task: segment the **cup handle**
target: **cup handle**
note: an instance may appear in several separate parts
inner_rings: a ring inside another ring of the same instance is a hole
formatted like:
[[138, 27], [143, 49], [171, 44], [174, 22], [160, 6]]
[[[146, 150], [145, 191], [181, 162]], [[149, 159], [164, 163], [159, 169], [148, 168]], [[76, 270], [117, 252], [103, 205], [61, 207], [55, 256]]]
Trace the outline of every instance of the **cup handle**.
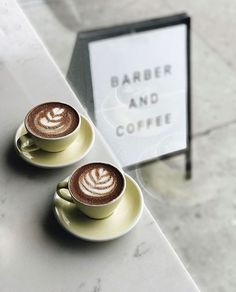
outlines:
[[23, 135], [17, 140], [17, 145], [22, 152], [32, 152], [36, 151], [40, 149], [34, 142], [32, 138], [29, 133], [27, 133]]
[[68, 189], [68, 180], [65, 180], [63, 181], [59, 183], [58, 183], [56, 192], [58, 196], [59, 196], [63, 199], [71, 203], [75, 203], [74, 202], [72, 198]]

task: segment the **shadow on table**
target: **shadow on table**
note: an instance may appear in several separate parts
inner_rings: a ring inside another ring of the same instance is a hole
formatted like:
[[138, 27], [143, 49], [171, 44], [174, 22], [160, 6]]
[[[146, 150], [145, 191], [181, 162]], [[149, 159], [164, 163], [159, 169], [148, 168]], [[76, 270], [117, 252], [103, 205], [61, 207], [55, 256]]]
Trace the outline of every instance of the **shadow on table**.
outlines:
[[69, 233], [60, 225], [56, 219], [52, 208], [53, 208], [52, 204], [51, 204], [45, 214], [45, 216], [42, 220], [42, 227], [43, 231], [48, 238], [55, 244], [63, 247], [64, 248], [76, 250], [85, 252], [87, 251], [91, 252], [93, 250], [97, 252], [98, 249], [103, 249], [107, 248], [112, 245], [113, 246], [118, 242], [123, 239], [122, 238], [105, 242], [91, 242], [84, 240], [78, 238]]
[[62, 171], [59, 169], [51, 169], [41, 168], [31, 165], [25, 161], [18, 155], [14, 145], [12, 141], [14, 140], [12, 138], [7, 145], [4, 156], [5, 158], [6, 165], [10, 168], [12, 172], [16, 173], [18, 175], [26, 177], [32, 179], [37, 177], [43, 179], [46, 177], [53, 176], [54, 176]]

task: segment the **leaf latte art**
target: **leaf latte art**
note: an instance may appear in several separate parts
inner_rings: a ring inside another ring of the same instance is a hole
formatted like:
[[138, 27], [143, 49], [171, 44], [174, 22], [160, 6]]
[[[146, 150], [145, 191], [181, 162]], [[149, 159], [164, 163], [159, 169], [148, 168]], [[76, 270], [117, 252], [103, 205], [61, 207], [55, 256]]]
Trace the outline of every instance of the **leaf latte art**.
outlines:
[[37, 119], [38, 117], [38, 122], [40, 125], [41, 126], [45, 128], [59, 128], [63, 126], [63, 115], [64, 109], [61, 109], [57, 107], [56, 107], [51, 110], [45, 113], [42, 114], [46, 116], [40, 117], [40, 113], [34, 118]]
[[68, 128], [69, 130], [72, 121], [72, 117], [68, 118], [69, 117], [65, 118], [65, 109], [57, 107], [55, 107], [50, 110], [42, 110], [37, 115], [36, 113], [34, 123], [35, 121], [35, 126], [41, 133], [59, 135], [57, 134], [65, 133]]
[[79, 122], [79, 118], [78, 115], [74, 109], [68, 105], [62, 103], [52, 102], [50, 103], [42, 104], [35, 108], [29, 113], [27, 121], [27, 126], [34, 132], [38, 135], [44, 137], [60, 137], [68, 134], [72, 132], [77, 126]]
[[125, 184], [124, 176], [122, 174], [117, 168], [109, 164], [101, 162], [92, 162], [94, 163], [89, 163], [77, 169], [72, 175], [69, 182], [69, 189], [75, 199], [83, 203], [97, 205], [101, 204], [105, 204], [117, 198], [123, 191]]
[[89, 196], [106, 196], [110, 194], [114, 189], [116, 185], [116, 178], [112, 176], [110, 172], [107, 170], [101, 167], [102, 168], [94, 168], [89, 170], [83, 174], [80, 178], [78, 182], [80, 188], [83, 193]]

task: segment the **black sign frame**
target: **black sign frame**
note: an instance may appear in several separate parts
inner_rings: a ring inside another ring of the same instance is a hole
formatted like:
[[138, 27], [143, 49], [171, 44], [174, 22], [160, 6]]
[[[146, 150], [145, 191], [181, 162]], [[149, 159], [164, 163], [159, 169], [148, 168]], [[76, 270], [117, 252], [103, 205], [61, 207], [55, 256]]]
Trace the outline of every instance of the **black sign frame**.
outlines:
[[186, 179], [190, 179], [192, 176], [192, 160], [191, 156], [192, 152], [192, 127], [191, 96], [191, 42], [190, 38], [191, 34], [191, 18], [185, 13], [175, 15], [127, 24], [105, 28], [79, 32], [77, 38], [73, 52], [69, 68], [67, 75], [67, 79], [87, 110], [90, 116], [96, 124], [94, 110], [94, 106], [92, 82], [89, 51], [89, 43], [98, 40], [125, 35], [132, 33], [148, 31], [154, 29], [178, 25], [179, 24], [185, 24], [187, 28], [186, 39], [186, 52], [187, 54], [186, 59], [187, 69], [186, 67], [187, 77], [187, 100], [186, 109], [187, 119], [186, 117], [187, 125], [187, 145], [185, 149], [179, 150], [132, 165], [127, 167], [128, 169], [145, 164], [158, 159], [166, 159], [176, 155], [185, 154], [185, 175]]

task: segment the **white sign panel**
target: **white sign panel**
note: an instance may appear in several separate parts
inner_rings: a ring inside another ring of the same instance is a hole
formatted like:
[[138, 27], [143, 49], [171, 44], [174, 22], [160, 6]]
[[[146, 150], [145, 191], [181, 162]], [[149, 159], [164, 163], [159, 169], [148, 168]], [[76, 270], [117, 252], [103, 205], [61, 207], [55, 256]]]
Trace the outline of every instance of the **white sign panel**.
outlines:
[[90, 62], [96, 124], [115, 153], [124, 167], [186, 148], [187, 134], [187, 105], [187, 46], [186, 41], [187, 27], [184, 23], [172, 26], [109, 38], [90, 42], [89, 46]]

